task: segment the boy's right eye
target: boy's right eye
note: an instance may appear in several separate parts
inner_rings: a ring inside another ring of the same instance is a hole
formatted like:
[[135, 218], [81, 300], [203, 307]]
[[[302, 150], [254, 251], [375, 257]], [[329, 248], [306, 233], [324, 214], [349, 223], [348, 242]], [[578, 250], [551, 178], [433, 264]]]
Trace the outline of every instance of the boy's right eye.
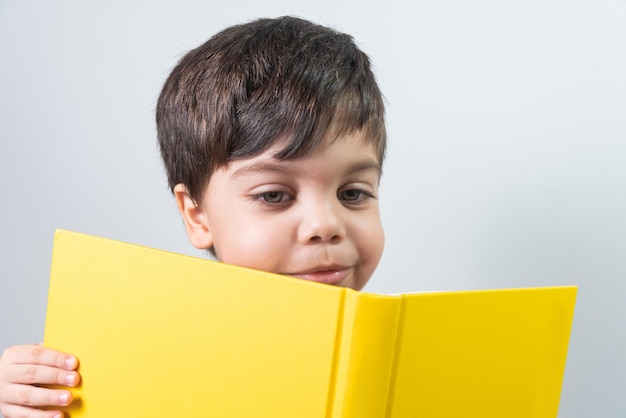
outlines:
[[260, 194], [256, 196], [256, 199], [264, 201], [265, 203], [274, 204], [282, 203], [288, 201], [293, 200], [293, 197], [288, 194], [288, 193], [280, 191], [268, 191]]

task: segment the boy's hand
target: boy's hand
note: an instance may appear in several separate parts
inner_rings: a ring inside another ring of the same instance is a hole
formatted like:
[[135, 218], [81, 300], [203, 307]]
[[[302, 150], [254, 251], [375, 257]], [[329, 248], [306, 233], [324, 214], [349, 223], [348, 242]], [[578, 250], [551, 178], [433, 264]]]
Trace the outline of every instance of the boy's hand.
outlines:
[[41, 410], [37, 407], [65, 406], [70, 404], [72, 400], [71, 392], [67, 390], [61, 390], [38, 387], [37, 385], [52, 384], [73, 387], [80, 383], [80, 376], [76, 370], [79, 361], [74, 356], [44, 347], [40, 345], [21, 345], [7, 348], [0, 358], [0, 412], [6, 418], [22, 417], [35, 418], [61, 418], [64, 414], [57, 410]]

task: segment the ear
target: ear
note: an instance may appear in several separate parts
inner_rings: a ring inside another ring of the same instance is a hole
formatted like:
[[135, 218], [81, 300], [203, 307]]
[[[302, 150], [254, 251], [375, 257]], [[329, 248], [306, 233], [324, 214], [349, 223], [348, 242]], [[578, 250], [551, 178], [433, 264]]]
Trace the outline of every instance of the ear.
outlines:
[[177, 184], [174, 188], [174, 194], [178, 209], [181, 214], [185, 225], [189, 240], [193, 246], [199, 249], [210, 249], [213, 245], [213, 239], [205, 214], [196, 202], [189, 194], [184, 184]]

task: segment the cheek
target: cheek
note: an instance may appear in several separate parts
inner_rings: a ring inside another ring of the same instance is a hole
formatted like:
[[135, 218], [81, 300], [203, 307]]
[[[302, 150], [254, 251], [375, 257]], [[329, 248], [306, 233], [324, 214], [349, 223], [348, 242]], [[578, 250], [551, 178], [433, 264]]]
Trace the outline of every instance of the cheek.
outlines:
[[377, 212], [372, 213], [360, 223], [359, 228], [360, 232], [359, 241], [362, 246], [364, 251], [368, 253], [368, 258], [374, 259], [373, 260], [376, 265], [382, 254], [384, 246], [384, 232], [378, 210]]
[[357, 241], [357, 245], [361, 257], [362, 265], [357, 277], [355, 285], [357, 290], [362, 289], [374, 273], [380, 261], [384, 247], [384, 232], [381, 224], [379, 218], [370, 219], [368, 227], [361, 229]]
[[374, 230], [370, 232], [365, 240], [367, 247], [367, 262], [369, 266], [371, 264], [372, 274], [379, 262], [383, 252], [384, 246], [384, 232], [381, 225], [379, 227]]
[[216, 239], [216, 250], [220, 261], [230, 264], [272, 272], [280, 272], [279, 263], [284, 258], [289, 246], [286, 239], [289, 235], [285, 228], [284, 223], [275, 225], [257, 221], [257, 222], [236, 223], [237, 225], [230, 228], [228, 234], [223, 235], [224, 240]]

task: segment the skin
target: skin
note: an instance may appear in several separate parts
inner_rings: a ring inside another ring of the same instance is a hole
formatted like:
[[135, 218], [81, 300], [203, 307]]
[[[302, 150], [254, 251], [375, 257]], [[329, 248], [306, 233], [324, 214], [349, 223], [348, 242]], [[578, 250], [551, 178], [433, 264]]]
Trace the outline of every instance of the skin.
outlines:
[[80, 381], [80, 376], [76, 370], [79, 361], [74, 356], [37, 345], [21, 345], [7, 348], [0, 359], [0, 411], [6, 418], [19, 417], [40, 418], [63, 417], [62, 411], [54, 410], [43, 411], [35, 408], [42, 406], [62, 406], [69, 405], [72, 401], [72, 393], [67, 390], [49, 389], [32, 386], [42, 384], [55, 384], [72, 387], [78, 385]]
[[374, 146], [367, 143], [360, 131], [334, 140], [327, 139], [313, 152], [301, 158], [283, 161], [278, 160], [273, 156], [283, 147], [280, 142], [259, 155], [246, 159], [233, 161], [214, 172], [199, 204], [192, 200], [181, 183], [175, 187], [175, 196], [192, 244], [198, 248], [214, 247], [218, 259], [223, 262], [359, 290], [367, 283], [379, 262], [384, 244], [384, 239], [377, 198], [380, 175], [380, 166]]
[[[214, 172], [200, 202], [193, 201], [182, 183], [174, 188], [175, 198], [186, 227], [190, 242], [199, 249], [214, 248], [218, 259], [223, 262], [359, 290], [367, 283], [379, 262], [385, 244], [377, 198], [381, 169], [374, 146], [368, 143], [359, 131], [333, 140], [327, 138], [317, 149], [302, 158], [280, 161], [273, 157], [281, 148], [280, 142], [254, 157], [233, 161]], [[42, 418], [63, 417], [62, 413], [54, 408], [71, 404], [72, 396], [70, 390], [42, 388], [34, 385], [51, 384], [73, 387], [79, 384], [78, 359], [74, 356], [37, 345], [21, 345], [8, 348], [0, 358], [0, 412], [7, 418], [19, 417]], [[45, 406], [53, 409], [47, 410], [37, 409]]]

